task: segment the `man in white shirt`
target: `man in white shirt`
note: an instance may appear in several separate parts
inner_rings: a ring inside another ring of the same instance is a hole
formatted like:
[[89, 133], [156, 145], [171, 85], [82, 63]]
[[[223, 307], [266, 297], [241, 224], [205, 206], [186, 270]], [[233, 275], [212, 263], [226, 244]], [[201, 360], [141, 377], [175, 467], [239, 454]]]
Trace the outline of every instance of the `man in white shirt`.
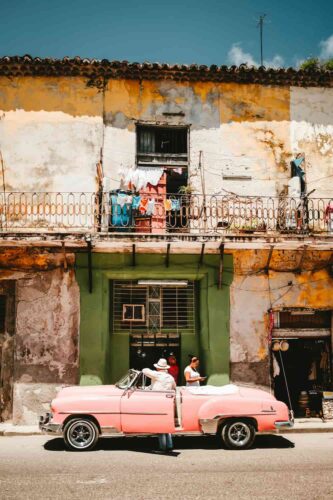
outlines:
[[[150, 389], [154, 391], [170, 391], [176, 389], [176, 384], [173, 376], [168, 373], [169, 367], [165, 359], [161, 358], [154, 366], [156, 369], [156, 371], [145, 367], [142, 371], [143, 374], [152, 380], [152, 385], [151, 383]], [[172, 434], [158, 434], [160, 450], [163, 451], [171, 451], [173, 448]]]
[[156, 391], [164, 391], [175, 390], [176, 386], [174, 378], [168, 372], [169, 367], [165, 359], [161, 358], [154, 366], [156, 369], [156, 371], [145, 367], [142, 371], [143, 374], [152, 380], [151, 384], [150, 389]]

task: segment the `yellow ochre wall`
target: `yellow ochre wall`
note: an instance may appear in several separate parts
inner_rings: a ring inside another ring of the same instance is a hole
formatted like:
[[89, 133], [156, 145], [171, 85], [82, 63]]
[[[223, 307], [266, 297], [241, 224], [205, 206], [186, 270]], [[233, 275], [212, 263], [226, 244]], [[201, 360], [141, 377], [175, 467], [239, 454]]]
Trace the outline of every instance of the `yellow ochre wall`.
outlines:
[[[315, 180], [328, 174], [333, 153], [332, 138], [333, 89], [284, 87], [233, 83], [156, 81], [122, 80], [109, 80], [104, 89], [95, 87], [83, 77], [0, 77], [0, 146], [5, 165], [7, 190], [57, 190], [95, 191], [96, 164], [99, 160], [102, 148], [105, 174], [111, 178], [112, 187], [118, 187], [122, 175], [135, 164], [136, 135], [135, 126], [138, 121], [163, 124], [190, 126], [190, 178], [194, 187], [200, 192], [201, 184], [198, 169], [199, 152], [202, 152], [207, 193], [235, 192], [246, 195], [277, 195], [290, 178], [290, 161], [298, 152], [305, 152], [308, 180], [316, 182], [317, 195], [330, 196], [331, 189], [326, 181]], [[223, 175], [251, 176], [252, 180], [223, 180]]]

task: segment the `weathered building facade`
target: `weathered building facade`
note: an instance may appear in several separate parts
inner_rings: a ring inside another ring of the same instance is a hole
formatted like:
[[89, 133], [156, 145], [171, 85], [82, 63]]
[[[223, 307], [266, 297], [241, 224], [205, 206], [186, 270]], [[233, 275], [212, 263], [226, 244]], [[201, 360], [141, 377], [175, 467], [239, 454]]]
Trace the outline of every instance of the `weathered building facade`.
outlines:
[[[210, 383], [251, 382], [283, 392], [276, 369], [284, 355], [295, 402], [308, 381], [307, 370], [317, 362], [317, 385], [324, 390], [331, 385], [332, 312], [333, 186], [333, 96], [332, 73], [217, 67], [146, 65], [75, 59], [59, 61], [24, 58], [0, 59], [0, 156], [2, 173], [0, 226], [0, 290], [2, 318], [0, 336], [1, 370], [1, 417], [19, 423], [31, 423], [61, 384], [114, 382], [129, 367], [150, 363], [155, 356], [175, 353], [182, 369], [189, 354], [199, 353]], [[288, 352], [272, 352], [272, 348], [287, 338]], [[295, 356], [301, 359], [298, 376], [290, 372]]]

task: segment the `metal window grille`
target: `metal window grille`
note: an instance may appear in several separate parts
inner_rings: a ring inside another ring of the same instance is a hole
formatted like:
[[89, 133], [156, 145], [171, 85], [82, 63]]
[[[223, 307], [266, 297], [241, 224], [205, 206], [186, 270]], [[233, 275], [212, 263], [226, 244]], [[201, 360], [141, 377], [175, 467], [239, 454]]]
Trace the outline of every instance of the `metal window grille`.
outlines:
[[138, 147], [138, 153], [150, 153], [173, 154], [187, 154], [187, 128], [171, 127], [138, 126], [137, 129], [138, 135], [138, 139], [137, 143]]
[[[112, 282], [112, 302], [111, 306], [112, 328], [113, 332], [122, 332], [137, 333], [146, 336], [173, 335], [177, 336], [184, 331], [191, 333], [195, 333], [196, 322], [195, 319], [195, 283], [190, 280], [186, 286], [140, 285], [135, 281], [124, 281], [116, 280]], [[128, 310], [130, 305], [137, 306], [137, 310], [141, 311], [141, 315], [136, 318], [132, 315], [130, 321], [124, 315], [124, 305]]]

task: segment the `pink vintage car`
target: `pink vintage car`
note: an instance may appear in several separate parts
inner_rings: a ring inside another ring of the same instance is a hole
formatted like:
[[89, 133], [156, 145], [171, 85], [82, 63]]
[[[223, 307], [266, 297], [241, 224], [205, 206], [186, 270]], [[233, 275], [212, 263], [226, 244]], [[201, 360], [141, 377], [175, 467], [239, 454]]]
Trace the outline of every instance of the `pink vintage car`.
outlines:
[[220, 437], [220, 442], [230, 449], [247, 449], [253, 444], [256, 432], [271, 431], [277, 428], [290, 427], [294, 424], [287, 406], [268, 393], [262, 390], [233, 385], [226, 385], [221, 387], [207, 386], [194, 388], [188, 387], [178, 387], [176, 391], [152, 391], [149, 387], [150, 381], [140, 371], [130, 370], [117, 384], [108, 386], [75, 386], [62, 389], [51, 403], [51, 412], [40, 418], [40, 428], [43, 432], [63, 435], [66, 444], [70, 449], [80, 451], [92, 449], [100, 437], [154, 435], [160, 433], [171, 433], [175, 435], [216, 435]]

